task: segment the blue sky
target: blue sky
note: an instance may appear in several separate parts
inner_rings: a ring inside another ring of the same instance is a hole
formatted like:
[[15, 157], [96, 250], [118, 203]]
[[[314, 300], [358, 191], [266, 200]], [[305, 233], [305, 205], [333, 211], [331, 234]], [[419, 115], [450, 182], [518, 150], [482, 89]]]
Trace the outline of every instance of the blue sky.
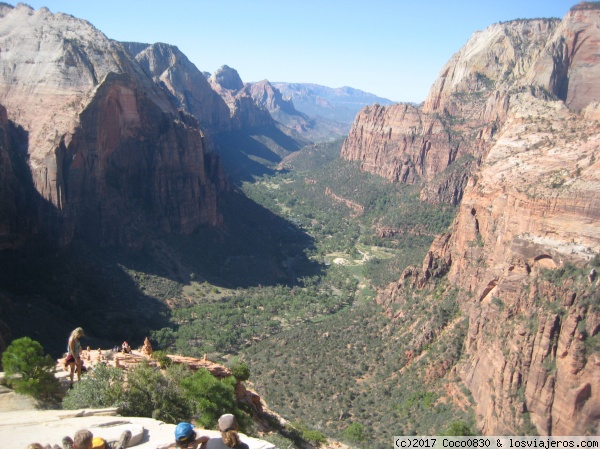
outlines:
[[467, 0], [463, 1], [411, 0], [163, 0], [32, 0], [24, 2], [35, 8], [46, 6], [53, 12], [63, 12], [87, 20], [111, 39], [151, 43], [164, 42], [178, 46], [200, 70], [212, 72], [225, 64], [237, 70], [245, 83], [260, 80], [313, 83], [334, 87], [351, 86], [396, 101], [422, 102], [444, 64], [462, 47], [473, 33], [497, 22], [520, 18], [563, 17], [578, 0]]

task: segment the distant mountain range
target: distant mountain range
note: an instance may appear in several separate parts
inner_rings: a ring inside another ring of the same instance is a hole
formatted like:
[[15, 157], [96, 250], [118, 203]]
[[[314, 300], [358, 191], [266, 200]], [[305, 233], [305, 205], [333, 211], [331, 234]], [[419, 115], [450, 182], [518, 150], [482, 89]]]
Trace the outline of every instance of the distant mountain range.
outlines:
[[303, 83], [272, 82], [272, 85], [280, 91], [284, 98], [292, 100], [295, 108], [309, 116], [318, 117], [340, 123], [347, 124], [349, 129], [359, 111], [365, 106], [377, 103], [383, 106], [392, 104], [396, 102], [360, 90], [349, 87], [332, 88], [315, 84]]

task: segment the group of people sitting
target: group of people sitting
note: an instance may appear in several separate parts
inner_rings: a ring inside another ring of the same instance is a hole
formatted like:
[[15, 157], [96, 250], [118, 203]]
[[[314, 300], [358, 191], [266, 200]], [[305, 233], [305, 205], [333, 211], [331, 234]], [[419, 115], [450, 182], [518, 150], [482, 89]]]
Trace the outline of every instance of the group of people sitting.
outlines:
[[127, 341], [124, 341], [122, 345], [120, 346], [118, 346], [118, 345], [113, 348], [113, 352], [121, 352], [125, 354], [131, 354], [132, 352], [131, 348]]
[[[131, 440], [132, 435], [131, 431], [127, 430], [123, 431], [118, 441], [107, 441], [101, 437], [94, 437], [91, 431], [85, 429], [81, 429], [75, 433], [74, 437], [65, 436], [62, 440], [62, 449], [125, 449]], [[28, 446], [27, 449], [61, 449], [58, 445], [51, 446], [49, 445], [43, 446], [38, 443], [33, 443]]]
[[[177, 425], [175, 429], [175, 443], [168, 449], [249, 449], [248, 445], [241, 441], [238, 432], [239, 426], [234, 415], [230, 414], [223, 414], [218, 421], [218, 428], [221, 433], [221, 438], [211, 438], [207, 436], [197, 436], [193, 424], [186, 422], [182, 422]], [[91, 431], [84, 429], [77, 431], [72, 439], [68, 436], [64, 437], [62, 441], [62, 449], [123, 449], [127, 448], [132, 438], [132, 433], [128, 430], [123, 431], [118, 441], [107, 441], [100, 437], [94, 437]], [[49, 445], [43, 446], [39, 443], [32, 443], [26, 449], [61, 449], [58, 445], [51, 446]]]
[[175, 445], [168, 449], [228, 449], [232, 448], [239, 449], [249, 449], [248, 445], [242, 442], [238, 434], [239, 426], [234, 415], [230, 414], [223, 414], [218, 421], [218, 428], [221, 433], [221, 438], [211, 438], [207, 436], [202, 436], [198, 437], [192, 424], [185, 422], [179, 423], [175, 430]]

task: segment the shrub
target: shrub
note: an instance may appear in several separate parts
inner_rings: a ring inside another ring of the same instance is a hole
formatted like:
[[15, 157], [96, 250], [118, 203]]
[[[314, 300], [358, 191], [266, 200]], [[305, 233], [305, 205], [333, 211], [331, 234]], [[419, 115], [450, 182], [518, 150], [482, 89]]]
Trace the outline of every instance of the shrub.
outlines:
[[32, 396], [37, 399], [55, 399], [59, 391], [59, 381], [54, 377], [55, 362], [50, 355], [44, 354], [43, 348], [39, 342], [33, 340], [28, 337], [24, 337], [13, 341], [2, 355], [2, 362], [7, 378], [7, 384], [12, 387], [19, 393]]
[[156, 360], [160, 366], [161, 370], [169, 367], [172, 366], [173, 362], [167, 355], [164, 351], [154, 351], [152, 355], [152, 358]]
[[149, 366], [147, 362], [143, 362], [128, 373], [127, 382], [127, 388], [124, 393], [122, 406], [120, 411], [122, 415], [149, 417], [169, 423], [175, 423], [188, 420], [192, 414], [193, 408], [180, 385], [180, 379], [188, 374], [181, 367], [175, 366], [168, 369], [166, 376], [158, 369]]
[[359, 443], [365, 442], [367, 438], [364, 426], [360, 423], [356, 422], [352, 422], [344, 431], [345, 438], [351, 442], [355, 443]]
[[63, 401], [63, 408], [68, 409], [93, 408], [119, 407], [123, 398], [123, 371], [119, 368], [109, 367], [100, 363], [80, 381], [74, 384], [74, 388], [69, 390]]
[[194, 404], [194, 414], [198, 417], [196, 421], [199, 425], [205, 428], [214, 428], [217, 424], [218, 419], [222, 414], [231, 413], [235, 415], [243, 432], [248, 424], [247, 417], [239, 410], [235, 399], [234, 388], [237, 380], [232, 376], [222, 379], [218, 379], [205, 369], [200, 369], [193, 374], [182, 381], [182, 386], [189, 401]]
[[315, 446], [326, 443], [328, 441], [325, 437], [320, 431], [312, 429], [307, 429], [302, 431], [302, 438], [310, 443]]
[[446, 431], [441, 434], [444, 436], [474, 436], [476, 435], [472, 430], [469, 425], [462, 421], [452, 421], [449, 427]]
[[231, 366], [231, 371], [234, 377], [239, 381], [245, 381], [249, 379], [250, 375], [250, 369], [246, 363], [242, 362], [239, 362]]

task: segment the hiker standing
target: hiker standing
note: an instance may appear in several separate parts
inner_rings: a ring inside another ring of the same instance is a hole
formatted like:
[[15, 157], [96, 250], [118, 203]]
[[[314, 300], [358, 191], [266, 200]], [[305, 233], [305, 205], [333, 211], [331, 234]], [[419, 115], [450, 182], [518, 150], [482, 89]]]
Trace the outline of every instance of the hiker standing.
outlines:
[[81, 354], [81, 349], [80, 338], [84, 336], [84, 332], [83, 328], [79, 327], [71, 332], [68, 342], [67, 350], [68, 354], [65, 363], [69, 366], [70, 370], [70, 382], [72, 387], [75, 369], [77, 370], [77, 380], [80, 381], [81, 379], [81, 372], [83, 363], [80, 356]]

